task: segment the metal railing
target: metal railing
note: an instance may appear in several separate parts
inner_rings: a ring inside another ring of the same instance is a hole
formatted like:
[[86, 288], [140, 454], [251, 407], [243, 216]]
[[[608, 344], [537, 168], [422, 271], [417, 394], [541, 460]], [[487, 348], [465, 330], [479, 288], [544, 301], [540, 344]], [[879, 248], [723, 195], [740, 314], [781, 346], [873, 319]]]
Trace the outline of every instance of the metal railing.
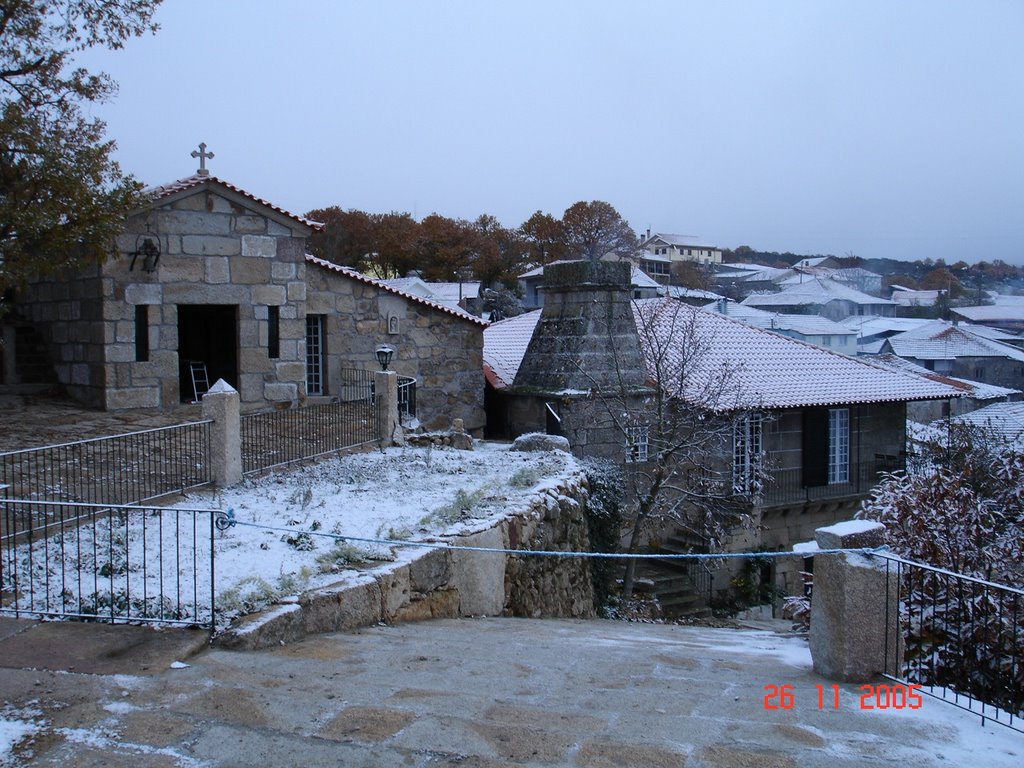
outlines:
[[771, 470], [760, 496], [760, 503], [764, 506], [782, 505], [799, 502], [835, 499], [867, 495], [878, 482], [879, 469], [874, 461], [850, 465], [848, 481], [817, 486], [805, 486], [802, 468]]
[[7, 484], [7, 498], [110, 504], [137, 503], [211, 482], [210, 445], [210, 420], [190, 423], [0, 454], [0, 484]]
[[241, 444], [243, 473], [251, 473], [344, 450], [375, 441], [377, 437], [377, 412], [373, 397], [373, 372], [344, 370], [339, 393], [333, 402], [285, 410], [245, 415], [241, 419]]
[[416, 418], [416, 392], [417, 382], [415, 378], [403, 376], [398, 376], [398, 391], [397, 395], [399, 416], [400, 420], [404, 422]]
[[99, 620], [113, 622], [142, 622], [168, 625], [213, 627], [215, 622], [214, 532], [219, 511], [211, 510], [89, 504], [0, 499], [5, 533], [0, 539], [0, 614]]
[[1024, 733], [1024, 591], [902, 559], [892, 555], [880, 554], [887, 562], [887, 593], [896, 595], [900, 617], [887, 617], [887, 625], [894, 628], [887, 633], [885, 669], [892, 680], [922, 686], [921, 691], [990, 720]]

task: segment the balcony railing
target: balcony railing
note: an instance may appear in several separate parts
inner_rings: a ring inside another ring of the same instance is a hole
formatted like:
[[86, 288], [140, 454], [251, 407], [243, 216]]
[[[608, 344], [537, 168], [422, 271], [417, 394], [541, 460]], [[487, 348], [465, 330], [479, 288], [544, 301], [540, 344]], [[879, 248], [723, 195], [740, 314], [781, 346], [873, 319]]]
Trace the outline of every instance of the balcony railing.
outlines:
[[873, 461], [850, 465], [848, 482], [833, 483], [817, 486], [805, 486], [802, 468], [773, 470], [768, 473], [770, 478], [766, 483], [760, 499], [762, 506], [770, 507], [802, 502], [851, 498], [867, 495], [878, 482], [879, 476], [882, 472], [900, 469], [901, 463], [897, 457], [878, 455]]

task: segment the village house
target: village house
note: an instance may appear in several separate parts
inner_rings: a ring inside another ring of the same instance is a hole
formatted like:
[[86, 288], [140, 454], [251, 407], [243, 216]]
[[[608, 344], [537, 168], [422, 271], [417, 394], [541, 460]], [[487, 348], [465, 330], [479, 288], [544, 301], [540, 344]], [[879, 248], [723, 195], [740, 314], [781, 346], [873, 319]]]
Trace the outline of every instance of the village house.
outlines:
[[[647, 443], [655, 416], [642, 410], [659, 387], [679, 409], [707, 409], [708, 400], [700, 385], [726, 366], [736, 366], [736, 391], [721, 398], [711, 407], [735, 421], [730, 441], [720, 447], [722, 474], [745, 505], [754, 524], [731, 535], [725, 549], [786, 548], [813, 537], [815, 528], [851, 517], [876, 483], [879, 473], [904, 466], [907, 402], [958, 398], [963, 391], [910, 373], [888, 370], [668, 299], [630, 300], [627, 273], [613, 274], [614, 265], [574, 262], [548, 269], [545, 309], [491, 325], [485, 332], [484, 360], [488, 386], [488, 430], [509, 437], [537, 430], [566, 436], [575, 454], [612, 459], [628, 468], [648, 462], [657, 446]], [[696, 334], [708, 352], [684, 374], [690, 334]], [[800, 587], [796, 567], [782, 566], [772, 577], [790, 592]], [[674, 361], [670, 375], [657, 368], [664, 360]], [[616, 414], [630, 412], [630, 423], [623, 424]], [[764, 484], [752, 480], [766, 473]]]
[[722, 264], [722, 252], [720, 248], [703, 243], [697, 236], [657, 233], [653, 234], [648, 230], [645, 237], [641, 243], [641, 249], [654, 255], [664, 257], [670, 263], [681, 261], [690, 261], [702, 264]]
[[817, 314], [835, 321], [840, 321], [850, 316], [863, 315], [892, 316], [896, 314], [896, 302], [869, 295], [830, 278], [807, 277], [801, 282], [787, 286], [777, 293], [753, 294], [743, 300], [744, 305], [777, 312], [793, 314]]
[[937, 373], [1013, 389], [1024, 388], [1024, 350], [990, 339], [991, 329], [933, 320], [886, 338], [878, 349], [880, 353], [891, 353]]
[[24, 352], [40, 348], [46, 363], [29, 373], [19, 358], [17, 334], [6, 332], [14, 343], [5, 345], [5, 384], [48, 376], [75, 400], [103, 411], [142, 408], [170, 409], [196, 400], [220, 378], [239, 391], [243, 409], [286, 408], [342, 396], [344, 371], [376, 369], [375, 347], [385, 344], [395, 349], [392, 368], [418, 385], [418, 417], [425, 426], [442, 427], [461, 417], [468, 430], [482, 430], [484, 417], [480, 375], [483, 321], [448, 306], [396, 289], [306, 254], [306, 240], [318, 224], [289, 212], [200, 168], [194, 176], [148, 190], [148, 205], [132, 214], [108, 261], [80, 272], [33, 282], [16, 296], [13, 316], [4, 322], [23, 330]]

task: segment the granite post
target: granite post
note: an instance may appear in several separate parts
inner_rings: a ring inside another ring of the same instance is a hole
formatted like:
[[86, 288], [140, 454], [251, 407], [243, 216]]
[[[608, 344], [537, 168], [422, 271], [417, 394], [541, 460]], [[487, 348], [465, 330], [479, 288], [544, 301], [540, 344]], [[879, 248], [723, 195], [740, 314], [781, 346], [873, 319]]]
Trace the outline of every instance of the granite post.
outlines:
[[383, 446], [389, 446], [401, 442], [401, 430], [399, 418], [398, 404], [397, 373], [389, 370], [375, 371], [374, 378], [375, 394], [377, 399], [378, 417], [378, 436]]
[[240, 431], [240, 400], [238, 392], [223, 380], [219, 379], [202, 398], [202, 418], [213, 421], [211, 427], [210, 448], [213, 481], [217, 487], [227, 487], [237, 484], [242, 478], [241, 440]]
[[[809, 640], [814, 670], [826, 678], [848, 682], [869, 682], [882, 672], [897, 675], [902, 651], [895, 569], [887, 559], [858, 553], [815, 554], [814, 561], [814, 586]], [[816, 530], [816, 542], [821, 549], [875, 548], [882, 545], [885, 529], [882, 524], [862, 521], [850, 521]]]

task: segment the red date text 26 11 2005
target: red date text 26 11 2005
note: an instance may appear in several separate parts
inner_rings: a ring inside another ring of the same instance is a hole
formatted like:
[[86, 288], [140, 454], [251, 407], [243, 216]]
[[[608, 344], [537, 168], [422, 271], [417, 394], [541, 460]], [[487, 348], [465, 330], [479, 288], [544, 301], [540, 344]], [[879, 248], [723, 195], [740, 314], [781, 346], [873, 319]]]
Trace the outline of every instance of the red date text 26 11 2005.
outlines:
[[[867, 684], [859, 686], [859, 708], [863, 710], [872, 709], [920, 709], [923, 703], [922, 695], [918, 692], [921, 686], [917, 684], [897, 684], [890, 685], [882, 684], [877, 685]], [[795, 688], [792, 684], [776, 685], [771, 684], [763, 686], [766, 693], [763, 702], [764, 708], [769, 710], [792, 709], [796, 706]], [[840, 709], [840, 686], [835, 684], [828, 686], [816, 684], [818, 709]]]

